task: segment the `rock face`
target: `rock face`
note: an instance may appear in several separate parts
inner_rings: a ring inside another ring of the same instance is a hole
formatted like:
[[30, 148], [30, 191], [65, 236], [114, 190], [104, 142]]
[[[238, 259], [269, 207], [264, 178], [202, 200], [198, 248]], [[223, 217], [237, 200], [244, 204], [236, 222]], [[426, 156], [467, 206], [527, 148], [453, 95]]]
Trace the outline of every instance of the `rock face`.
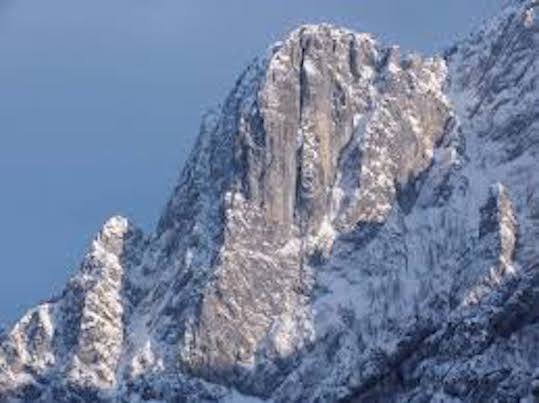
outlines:
[[220, 111], [205, 116], [198, 141], [154, 233], [146, 236], [121, 217], [110, 219], [91, 246], [79, 272], [68, 282], [62, 295], [36, 307], [0, 336], [0, 401], [83, 402], [189, 401], [362, 402], [514, 402], [538, 399], [539, 329], [539, 64], [539, 26], [536, 1], [512, 1], [494, 19], [440, 57], [426, 58], [382, 45], [369, 36], [326, 25], [300, 27], [244, 71]]

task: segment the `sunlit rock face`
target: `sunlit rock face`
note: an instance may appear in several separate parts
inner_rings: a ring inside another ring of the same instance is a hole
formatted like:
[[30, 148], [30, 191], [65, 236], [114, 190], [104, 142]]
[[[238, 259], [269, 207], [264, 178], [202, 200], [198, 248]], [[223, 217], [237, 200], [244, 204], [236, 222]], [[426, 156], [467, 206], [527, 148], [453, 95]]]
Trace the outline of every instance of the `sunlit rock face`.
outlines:
[[450, 106], [442, 91], [447, 70], [442, 59], [424, 60], [414, 55], [402, 60], [397, 48], [383, 48], [367, 35], [361, 35], [327, 26], [306, 26], [292, 33], [287, 40], [273, 49], [267, 60], [250, 69], [259, 72], [255, 77], [246, 74], [225, 107], [224, 119], [235, 118], [232, 123], [220, 122], [214, 135], [222, 139], [232, 135], [231, 177], [223, 196], [223, 217], [224, 231], [210, 282], [204, 285], [197, 312], [192, 316], [184, 338], [181, 361], [196, 374], [215, 380], [226, 379], [246, 391], [253, 388], [268, 396], [287, 372], [274, 363], [283, 361], [282, 366], [315, 343], [317, 338], [313, 304], [316, 269], [313, 263], [319, 256], [330, 256], [334, 240], [358, 227], [383, 223], [391, 211], [399, 190], [411, 185], [432, 163], [435, 146], [442, 138], [451, 120]]
[[512, 1], [495, 18], [441, 56], [428, 58], [379, 43], [372, 37], [327, 25], [301, 26], [247, 68], [220, 109], [205, 116], [200, 135], [154, 233], [146, 236], [122, 217], [109, 220], [91, 245], [80, 268], [59, 296], [36, 307], [0, 336], [0, 401], [166, 401], [242, 401], [246, 399], [291, 402], [377, 401], [384, 402], [472, 402], [532, 400], [537, 391], [539, 280], [538, 270], [539, 210], [539, 90], [537, 7], [536, 1]]

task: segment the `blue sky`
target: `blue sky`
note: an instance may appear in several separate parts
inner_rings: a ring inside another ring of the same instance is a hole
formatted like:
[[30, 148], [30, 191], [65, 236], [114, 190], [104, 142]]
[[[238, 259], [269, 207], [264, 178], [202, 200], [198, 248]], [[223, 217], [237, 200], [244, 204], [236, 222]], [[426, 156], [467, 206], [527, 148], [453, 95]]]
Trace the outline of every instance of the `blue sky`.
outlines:
[[152, 230], [197, 133], [200, 117], [204, 110], [218, 104], [244, 66], [270, 44], [301, 23], [328, 22], [375, 34], [381, 40], [429, 54], [468, 32], [499, 8], [503, 0], [274, 0], [268, 1], [238, 0], [30, 0], [26, 1], [0, 0], [0, 280], [0, 322], [9, 323], [28, 308], [60, 291], [67, 277], [76, 269], [90, 239], [109, 216], [120, 213], [128, 216], [145, 229]]

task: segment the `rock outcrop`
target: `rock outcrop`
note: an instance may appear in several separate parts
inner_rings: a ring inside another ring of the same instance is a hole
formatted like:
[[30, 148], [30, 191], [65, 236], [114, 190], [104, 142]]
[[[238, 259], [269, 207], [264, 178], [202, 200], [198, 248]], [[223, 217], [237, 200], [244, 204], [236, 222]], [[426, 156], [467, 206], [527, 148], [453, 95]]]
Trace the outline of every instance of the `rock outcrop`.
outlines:
[[511, 1], [498, 16], [439, 57], [427, 58], [378, 43], [373, 37], [326, 25], [302, 26], [245, 69], [220, 111], [205, 116], [197, 142], [154, 233], [146, 236], [121, 217], [110, 219], [92, 244], [79, 272], [69, 281], [61, 295], [33, 309], [0, 337], [0, 401], [72, 402], [77, 401], [242, 401], [248, 399], [281, 402], [443, 402], [516, 402], [537, 396], [539, 320], [539, 176], [539, 91], [539, 30], [536, 15], [539, 2]]

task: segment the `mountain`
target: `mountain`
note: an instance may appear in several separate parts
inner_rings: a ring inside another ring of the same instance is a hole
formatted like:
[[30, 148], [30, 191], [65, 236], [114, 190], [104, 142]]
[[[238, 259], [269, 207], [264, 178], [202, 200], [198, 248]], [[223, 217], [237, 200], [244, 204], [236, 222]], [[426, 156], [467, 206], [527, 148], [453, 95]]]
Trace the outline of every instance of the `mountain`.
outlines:
[[379, 43], [372, 36], [326, 25], [302, 26], [245, 69], [221, 109], [205, 116], [196, 145], [153, 234], [144, 234], [123, 216], [110, 219], [92, 243], [79, 269], [58, 296], [34, 308], [0, 337], [0, 402], [255, 402], [518, 402], [539, 399], [539, 29], [538, 0], [513, 0], [493, 19], [439, 57], [427, 58]]

